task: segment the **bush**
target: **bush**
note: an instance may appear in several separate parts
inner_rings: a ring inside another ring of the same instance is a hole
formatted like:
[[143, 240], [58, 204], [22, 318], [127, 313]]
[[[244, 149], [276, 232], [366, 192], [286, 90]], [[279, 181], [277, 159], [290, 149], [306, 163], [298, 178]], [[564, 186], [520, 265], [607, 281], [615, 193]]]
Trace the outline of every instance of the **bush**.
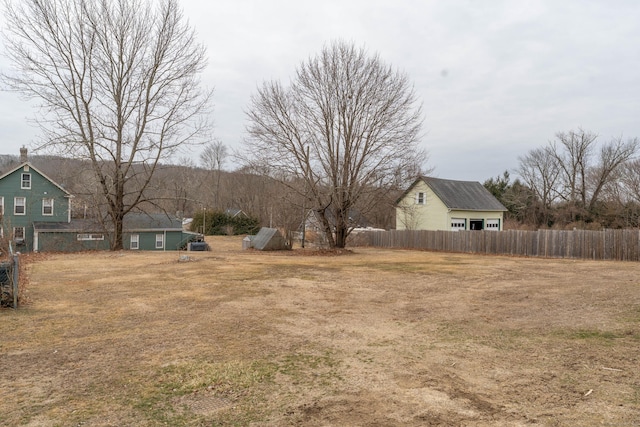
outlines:
[[258, 219], [244, 215], [232, 216], [224, 212], [218, 211], [206, 211], [206, 218], [204, 218], [204, 211], [197, 211], [191, 224], [190, 230], [194, 232], [203, 232], [203, 222], [206, 228], [203, 234], [208, 235], [235, 235], [256, 234], [260, 228]]

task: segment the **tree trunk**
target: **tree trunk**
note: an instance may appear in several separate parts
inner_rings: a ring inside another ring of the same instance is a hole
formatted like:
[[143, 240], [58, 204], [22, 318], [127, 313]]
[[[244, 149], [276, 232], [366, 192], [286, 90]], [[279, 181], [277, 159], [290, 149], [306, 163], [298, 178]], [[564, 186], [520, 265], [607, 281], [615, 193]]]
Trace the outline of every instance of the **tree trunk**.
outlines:
[[123, 224], [124, 216], [121, 212], [114, 217], [113, 216], [114, 233], [111, 244], [111, 249], [115, 251], [117, 250], [121, 250], [124, 248], [123, 243]]

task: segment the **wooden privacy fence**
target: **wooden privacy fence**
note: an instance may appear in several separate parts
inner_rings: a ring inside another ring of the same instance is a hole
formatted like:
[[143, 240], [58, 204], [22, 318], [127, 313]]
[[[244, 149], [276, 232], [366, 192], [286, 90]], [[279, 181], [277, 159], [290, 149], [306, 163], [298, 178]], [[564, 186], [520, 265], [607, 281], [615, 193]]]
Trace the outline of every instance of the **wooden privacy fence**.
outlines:
[[640, 260], [640, 230], [606, 230], [598, 231], [576, 230], [571, 231], [561, 230], [546, 230], [530, 231], [518, 230], [496, 231], [439, 231], [417, 230], [392, 230], [390, 231], [364, 231], [352, 236], [352, 246], [370, 246], [388, 248], [406, 248], [453, 252], [557, 258], [567, 258], [605, 260], [636, 261]]

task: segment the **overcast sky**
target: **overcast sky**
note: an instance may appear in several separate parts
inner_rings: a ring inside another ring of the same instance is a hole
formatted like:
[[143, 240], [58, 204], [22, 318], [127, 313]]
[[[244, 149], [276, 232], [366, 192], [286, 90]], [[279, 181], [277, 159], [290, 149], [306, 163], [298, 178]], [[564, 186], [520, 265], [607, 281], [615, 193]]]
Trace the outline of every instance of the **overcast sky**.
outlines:
[[[301, 61], [319, 52], [325, 44], [339, 38], [379, 53], [383, 60], [408, 74], [423, 105], [425, 117], [422, 145], [430, 154], [429, 164], [440, 178], [482, 181], [517, 167], [518, 157], [554, 138], [556, 132], [582, 128], [599, 134], [603, 141], [615, 136], [640, 137], [640, 1], [539, 0], [478, 1], [450, 0], [427, 1], [339, 0], [308, 1], [222, 0], [181, 0], [185, 14], [208, 49], [209, 65], [203, 78], [205, 84], [214, 88], [215, 136], [232, 149], [240, 147], [246, 125], [245, 112], [251, 95], [264, 80], [276, 79], [287, 83]], [[35, 112], [14, 94], [0, 91], [0, 154], [17, 154], [21, 145], [29, 146], [38, 133], [27, 121]], [[3, 57], [0, 63], [3, 72], [8, 68]]]

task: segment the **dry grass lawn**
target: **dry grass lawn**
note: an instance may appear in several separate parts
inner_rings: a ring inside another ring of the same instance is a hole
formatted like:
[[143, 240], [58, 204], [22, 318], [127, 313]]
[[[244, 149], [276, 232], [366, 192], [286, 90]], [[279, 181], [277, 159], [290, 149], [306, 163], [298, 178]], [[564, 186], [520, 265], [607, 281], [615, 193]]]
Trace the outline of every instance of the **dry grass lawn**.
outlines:
[[632, 263], [529, 259], [359, 248], [339, 256], [296, 251], [275, 254], [241, 250], [240, 238], [212, 238], [213, 252], [188, 254], [187, 262], [177, 252], [155, 253], [136, 252], [41, 255], [29, 259], [29, 304], [17, 311], [0, 310], [0, 424], [14, 426], [292, 426], [639, 426], [640, 422], [640, 264]]

